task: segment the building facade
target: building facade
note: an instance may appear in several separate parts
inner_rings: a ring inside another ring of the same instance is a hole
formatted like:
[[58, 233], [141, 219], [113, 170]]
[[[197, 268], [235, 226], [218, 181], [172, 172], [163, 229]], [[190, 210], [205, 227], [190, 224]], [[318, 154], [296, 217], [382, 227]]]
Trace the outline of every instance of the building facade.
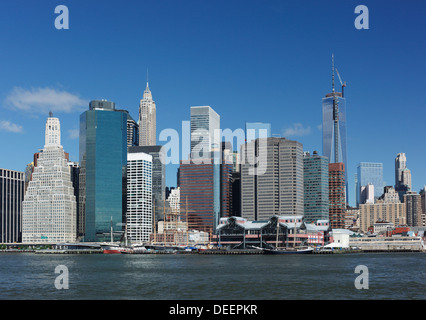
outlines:
[[179, 170], [180, 208], [181, 217], [187, 217], [188, 225], [189, 230], [193, 229], [210, 233], [214, 232], [221, 217], [227, 217], [231, 215], [232, 207], [232, 162], [226, 162], [221, 164], [209, 163], [189, 163], [186, 161], [181, 163]]
[[129, 147], [134, 146], [138, 146], [139, 144], [139, 126], [137, 122], [133, 119], [127, 110], [121, 110], [127, 114], [127, 146]]
[[304, 211], [303, 155], [303, 147], [301, 143], [283, 138], [276, 138], [272, 137], [253, 140], [241, 146], [241, 216], [246, 219], [251, 221], [268, 219], [273, 215], [292, 214], [303, 215]]
[[422, 211], [421, 195], [416, 192], [412, 191], [409, 191], [403, 195], [403, 202], [405, 203], [406, 209], [406, 221], [408, 226], [412, 227], [423, 226]]
[[328, 159], [324, 156], [320, 156], [315, 150], [312, 156], [309, 152], [305, 152], [303, 160], [304, 166], [304, 218], [306, 223], [314, 223], [318, 220], [329, 220], [329, 180]]
[[127, 209], [126, 218], [127, 236], [130, 241], [141, 243], [148, 242], [153, 229], [152, 196], [152, 156], [142, 152], [129, 152], [127, 156]]
[[358, 164], [357, 171], [357, 175], [356, 196], [357, 206], [362, 203], [365, 203], [365, 199], [361, 193], [361, 188], [366, 186], [370, 184], [374, 186], [374, 198], [377, 199], [384, 193], [383, 168], [383, 164], [381, 163], [366, 162], [362, 162]]
[[407, 159], [405, 153], [398, 153], [395, 159], [395, 189], [398, 193], [400, 197], [400, 200], [403, 201], [403, 197], [406, 192], [411, 191], [411, 172], [407, 167]]
[[128, 148], [128, 152], [131, 153], [140, 152], [148, 154], [152, 156], [152, 193], [154, 209], [157, 213], [158, 212], [162, 211], [166, 197], [165, 193], [166, 191], [166, 166], [164, 161], [165, 157], [164, 149], [159, 145], [153, 145], [149, 146], [137, 146]]
[[221, 144], [219, 132], [220, 128], [220, 116], [209, 106], [192, 106], [190, 110], [190, 144], [191, 152], [190, 156], [192, 160], [203, 159], [211, 159], [211, 152], [218, 151], [220, 150]]
[[215, 171], [217, 171], [216, 164], [200, 163], [202, 164], [181, 162], [179, 171], [180, 189], [180, 207], [181, 215], [185, 216], [188, 223], [188, 229], [193, 231], [193, 229], [209, 233], [213, 232], [220, 218], [220, 193], [215, 190], [220, 186], [215, 186]]
[[346, 112], [346, 100], [343, 91], [343, 83], [342, 86], [342, 92], [336, 92], [334, 84], [335, 73], [334, 66], [334, 57], [333, 55], [332, 76], [332, 92], [327, 94], [322, 100], [322, 114], [323, 118], [322, 127], [322, 137], [323, 155], [329, 159], [329, 163], [343, 163], [345, 170], [345, 184], [346, 202], [349, 198], [348, 194], [348, 172], [347, 153]]
[[73, 242], [77, 239], [76, 224], [76, 200], [67, 158], [61, 144], [60, 124], [59, 119], [50, 115], [46, 122], [44, 150], [40, 153], [30, 182], [22, 204], [22, 242], [31, 243]]
[[422, 216], [422, 225], [425, 226], [426, 226], [426, 185], [419, 193], [421, 197]]
[[139, 118], [138, 122], [139, 126], [139, 146], [149, 146], [156, 145], [156, 105], [152, 98], [152, 94], [150, 90], [147, 82], [146, 88], [143, 94], [143, 97], [140, 101], [139, 110]]
[[375, 188], [373, 184], [368, 184], [364, 186], [361, 186], [360, 193], [361, 203], [374, 203], [375, 201]]
[[406, 213], [406, 204], [401, 202], [398, 195], [393, 187], [385, 187], [385, 192], [383, 196], [373, 204], [360, 204], [359, 209], [359, 220], [360, 230], [363, 232], [367, 232], [371, 228], [372, 228], [377, 221], [385, 221], [391, 223], [395, 226], [399, 226], [407, 224]]
[[329, 210], [329, 217], [330, 225], [332, 229], [343, 229], [345, 225], [345, 218], [344, 216], [346, 211], [345, 174], [345, 170], [344, 163], [329, 163], [329, 203], [330, 201]]
[[69, 156], [65, 156], [67, 157], [67, 163], [74, 191], [74, 194], [76, 198], [76, 221], [77, 233], [77, 237], [79, 240], [83, 236], [83, 232], [81, 228], [83, 224], [82, 218], [83, 218], [80, 213], [79, 204], [79, 185], [80, 171], [80, 167], [78, 162], [68, 161]]
[[24, 199], [25, 187], [25, 173], [17, 171], [5, 169], [0, 169], [0, 243], [7, 243], [22, 242], [22, 203]]
[[167, 199], [169, 206], [171, 209], [172, 214], [174, 214], [178, 216], [180, 216], [180, 187], [176, 187], [178, 188], [171, 189], [170, 193]]
[[114, 102], [103, 100], [95, 100], [90, 102], [89, 109], [80, 115], [80, 155], [79, 208], [84, 224], [84, 241], [102, 241], [111, 239], [111, 228], [114, 239], [120, 239], [123, 231], [123, 224], [126, 211], [126, 185], [127, 143], [127, 114], [116, 110]]

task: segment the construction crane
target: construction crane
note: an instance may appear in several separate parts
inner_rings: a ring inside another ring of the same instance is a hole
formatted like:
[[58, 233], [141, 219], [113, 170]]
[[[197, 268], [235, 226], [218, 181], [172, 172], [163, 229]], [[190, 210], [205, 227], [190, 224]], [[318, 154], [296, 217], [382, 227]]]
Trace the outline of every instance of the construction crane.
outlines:
[[337, 74], [342, 87], [342, 97], [344, 97], [344, 87], [346, 87], [346, 82], [342, 82], [342, 80], [338, 71], [336, 67], [336, 72]]

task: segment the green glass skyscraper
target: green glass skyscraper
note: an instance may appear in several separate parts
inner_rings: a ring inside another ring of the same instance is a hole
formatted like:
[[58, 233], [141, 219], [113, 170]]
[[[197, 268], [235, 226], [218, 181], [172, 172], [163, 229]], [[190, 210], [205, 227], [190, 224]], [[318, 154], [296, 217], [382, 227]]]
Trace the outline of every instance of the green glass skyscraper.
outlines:
[[127, 153], [127, 114], [116, 110], [114, 102], [103, 100], [90, 101], [89, 109], [80, 115], [80, 142], [79, 151], [81, 168], [80, 173], [80, 188], [79, 192], [80, 210], [82, 225], [78, 226], [79, 236], [85, 241], [110, 241], [112, 233], [117, 240], [121, 235], [126, 209], [126, 175]]
[[328, 158], [324, 156], [320, 156], [315, 150], [312, 156], [309, 152], [305, 152], [303, 161], [304, 165], [304, 218], [306, 223], [318, 222], [317, 220], [329, 220], [329, 175]]

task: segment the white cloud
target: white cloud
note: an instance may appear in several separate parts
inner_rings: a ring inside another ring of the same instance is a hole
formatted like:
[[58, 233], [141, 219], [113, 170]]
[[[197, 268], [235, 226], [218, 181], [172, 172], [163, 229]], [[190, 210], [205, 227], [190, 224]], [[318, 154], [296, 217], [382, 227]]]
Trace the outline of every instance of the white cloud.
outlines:
[[60, 112], [69, 113], [78, 111], [82, 111], [87, 107], [88, 102], [78, 96], [65, 91], [62, 91], [46, 87], [47, 88], [32, 88], [31, 90], [27, 90], [20, 87], [14, 87], [10, 94], [6, 98], [6, 104], [10, 106], [13, 109], [23, 111], [30, 114], [48, 114], [51, 110], [53, 113]]
[[284, 129], [283, 133], [284, 137], [301, 136], [305, 136], [311, 133], [311, 128], [310, 126], [306, 127], [302, 127], [304, 126], [300, 123], [295, 123], [292, 127]]
[[0, 130], [2, 131], [6, 131], [16, 133], [22, 133], [23, 131], [23, 130], [22, 126], [9, 122], [11, 121], [1, 120], [0, 123]]
[[69, 131], [68, 129], [68, 134], [70, 139], [78, 139], [79, 137], [79, 129], [70, 129]]

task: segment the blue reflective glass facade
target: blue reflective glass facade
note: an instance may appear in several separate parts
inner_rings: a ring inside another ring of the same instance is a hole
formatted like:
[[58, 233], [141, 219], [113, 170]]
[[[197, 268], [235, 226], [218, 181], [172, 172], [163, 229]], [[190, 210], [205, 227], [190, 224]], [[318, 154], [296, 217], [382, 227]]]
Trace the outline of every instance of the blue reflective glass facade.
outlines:
[[357, 186], [356, 195], [357, 207], [360, 203], [361, 197], [360, 191], [362, 186], [366, 186], [368, 184], [372, 184], [374, 187], [374, 197], [378, 198], [384, 193], [384, 189], [385, 185], [383, 179], [383, 163], [361, 162], [357, 168]]
[[122, 231], [123, 215], [123, 209], [125, 209], [125, 186], [125, 173], [127, 161], [127, 114], [109, 109], [91, 109], [80, 115], [80, 161], [84, 177], [80, 183], [85, 183], [80, 190], [80, 201], [84, 201], [85, 223], [85, 230], [84, 241], [102, 241], [110, 238], [111, 220], [114, 231]]
[[338, 141], [337, 146], [338, 160], [335, 156], [335, 127], [333, 107], [333, 97], [330, 93], [324, 98], [322, 100], [322, 106], [323, 120], [322, 124], [323, 138], [322, 144], [323, 150], [323, 155], [329, 159], [329, 163], [337, 163], [342, 162], [345, 166], [346, 202], [348, 202], [349, 197], [348, 190], [348, 177], [347, 150], [346, 115], [346, 102], [345, 98], [340, 96], [340, 93], [336, 93], [338, 106], [338, 124], [336, 128], [338, 132], [337, 131]]

